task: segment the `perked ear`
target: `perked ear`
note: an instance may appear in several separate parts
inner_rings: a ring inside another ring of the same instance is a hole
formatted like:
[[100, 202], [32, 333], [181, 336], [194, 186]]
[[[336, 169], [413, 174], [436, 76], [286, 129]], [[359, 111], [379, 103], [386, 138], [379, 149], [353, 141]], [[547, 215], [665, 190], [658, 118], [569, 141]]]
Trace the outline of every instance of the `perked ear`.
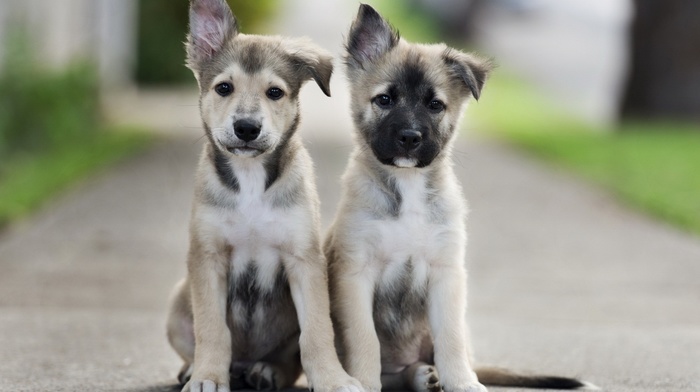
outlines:
[[297, 67], [297, 71], [301, 80], [314, 79], [325, 95], [331, 97], [330, 88], [330, 81], [333, 70], [333, 56], [328, 52], [312, 43], [306, 39], [302, 38], [300, 39], [294, 39], [285, 46], [294, 63]]
[[210, 59], [223, 48], [224, 44], [238, 33], [237, 23], [227, 3], [223, 0], [191, 0], [189, 13], [190, 27], [187, 44], [187, 66], [194, 70], [198, 70], [201, 63]]
[[366, 4], [361, 4], [357, 16], [350, 29], [350, 33], [346, 44], [346, 48], [348, 55], [346, 59], [347, 64], [352, 67], [364, 67], [365, 64], [376, 60], [396, 46], [399, 41], [399, 34], [379, 13], [370, 6]]
[[492, 61], [483, 59], [471, 54], [467, 54], [453, 49], [447, 49], [443, 54], [443, 59], [448, 68], [452, 71], [456, 78], [460, 80], [468, 90], [474, 98], [478, 101], [482, 89], [489, 74], [494, 67]]

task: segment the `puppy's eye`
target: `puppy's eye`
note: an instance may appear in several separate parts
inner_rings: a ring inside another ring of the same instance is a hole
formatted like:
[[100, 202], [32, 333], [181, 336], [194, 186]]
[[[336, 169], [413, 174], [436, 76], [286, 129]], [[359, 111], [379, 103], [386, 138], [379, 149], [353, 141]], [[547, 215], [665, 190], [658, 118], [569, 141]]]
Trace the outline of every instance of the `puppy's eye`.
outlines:
[[284, 91], [283, 91], [279, 88], [275, 87], [271, 87], [273, 88], [268, 89], [266, 93], [267, 97], [272, 100], [277, 100], [283, 97], [284, 95]]
[[230, 83], [224, 82], [216, 85], [215, 88], [216, 93], [223, 97], [225, 97], [229, 95], [233, 92], [233, 87]]
[[429, 102], [428, 107], [431, 111], [437, 112], [441, 112], [445, 109], [445, 105], [442, 101], [435, 99], [434, 99]]
[[373, 100], [373, 102], [381, 108], [389, 108], [393, 106], [394, 102], [390, 96], [385, 94], [383, 94], [376, 96]]

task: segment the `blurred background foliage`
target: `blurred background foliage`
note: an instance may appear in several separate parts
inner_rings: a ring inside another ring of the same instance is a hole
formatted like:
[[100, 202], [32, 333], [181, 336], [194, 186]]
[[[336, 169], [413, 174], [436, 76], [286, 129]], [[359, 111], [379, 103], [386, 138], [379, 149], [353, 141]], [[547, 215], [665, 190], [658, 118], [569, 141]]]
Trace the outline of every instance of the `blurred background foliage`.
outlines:
[[98, 77], [95, 67], [91, 62], [79, 60], [61, 70], [51, 70], [44, 68], [34, 59], [36, 55], [29, 40], [21, 29], [12, 31], [6, 46], [0, 73], [0, 228], [10, 221], [22, 216], [71, 183], [123, 157], [140, 150], [151, 138], [140, 130], [110, 129], [102, 124], [100, 115]]
[[404, 39], [414, 42], [429, 43], [440, 42], [444, 40], [446, 31], [440, 20], [430, 16], [431, 14], [425, 10], [425, 6], [420, 2], [413, 0], [407, 0], [399, 2], [392, 0], [374, 0], [366, 2], [372, 6], [398, 30]]
[[17, 30], [9, 43], [0, 75], [0, 157], [5, 161], [17, 155], [35, 152], [70, 143], [78, 138], [90, 136], [94, 131], [98, 118], [98, 93], [97, 76], [93, 67], [89, 63], [78, 62], [61, 71], [50, 71], [42, 70], [35, 59], [27, 37]]
[[[135, 73], [135, 78], [138, 84], [153, 84], [194, 83], [191, 72], [184, 67], [185, 61], [184, 41], [188, 30], [188, 9], [189, 5], [187, 1], [160, 0], [139, 0], [138, 5], [138, 12], [137, 59]], [[280, 0], [227, 0], [236, 16], [240, 31], [244, 33], [260, 33], [265, 31], [265, 23], [272, 18]]]

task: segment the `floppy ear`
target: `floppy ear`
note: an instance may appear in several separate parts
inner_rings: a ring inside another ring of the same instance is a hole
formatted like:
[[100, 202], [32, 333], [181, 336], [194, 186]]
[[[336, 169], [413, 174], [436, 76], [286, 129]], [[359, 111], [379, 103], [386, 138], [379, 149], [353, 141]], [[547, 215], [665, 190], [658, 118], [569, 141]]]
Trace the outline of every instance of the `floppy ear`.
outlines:
[[296, 39], [288, 45], [288, 52], [292, 59], [292, 62], [296, 65], [296, 70], [299, 74], [299, 79], [303, 81], [310, 79], [314, 79], [325, 95], [330, 96], [330, 81], [333, 70], [333, 56], [328, 52], [305, 39]]
[[191, 0], [189, 13], [190, 29], [186, 46], [187, 52], [187, 66], [194, 70], [198, 70], [202, 62], [209, 60], [222, 49], [227, 40], [235, 36], [238, 32], [237, 23], [227, 3], [223, 0]]
[[366, 4], [361, 4], [356, 18], [351, 26], [349, 36], [346, 45], [347, 54], [346, 61], [349, 66], [356, 67], [363, 67], [366, 63], [375, 61], [396, 46], [399, 40], [399, 34], [379, 13], [370, 6]]
[[453, 49], [447, 49], [443, 54], [443, 59], [445, 63], [452, 72], [455, 77], [465, 86], [474, 98], [478, 101], [484, 84], [494, 66], [491, 60], [486, 60], [471, 54], [467, 54]]

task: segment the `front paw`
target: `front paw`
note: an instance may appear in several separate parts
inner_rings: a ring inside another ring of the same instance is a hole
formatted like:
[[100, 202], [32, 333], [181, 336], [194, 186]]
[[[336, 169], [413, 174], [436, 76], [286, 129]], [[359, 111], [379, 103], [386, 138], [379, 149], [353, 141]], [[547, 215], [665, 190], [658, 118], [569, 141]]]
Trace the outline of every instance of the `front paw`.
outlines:
[[230, 392], [229, 386], [222, 383], [217, 383], [211, 380], [190, 379], [185, 385], [182, 390], [182, 392]]
[[312, 391], [315, 392], [379, 392], [381, 388], [380, 385], [377, 389], [364, 387], [362, 383], [349, 375], [342, 375], [344, 376], [332, 377], [325, 377], [321, 380], [317, 380], [312, 385]]
[[381, 385], [375, 385], [365, 384], [361, 384], [361, 391], [368, 392], [381, 392]]

